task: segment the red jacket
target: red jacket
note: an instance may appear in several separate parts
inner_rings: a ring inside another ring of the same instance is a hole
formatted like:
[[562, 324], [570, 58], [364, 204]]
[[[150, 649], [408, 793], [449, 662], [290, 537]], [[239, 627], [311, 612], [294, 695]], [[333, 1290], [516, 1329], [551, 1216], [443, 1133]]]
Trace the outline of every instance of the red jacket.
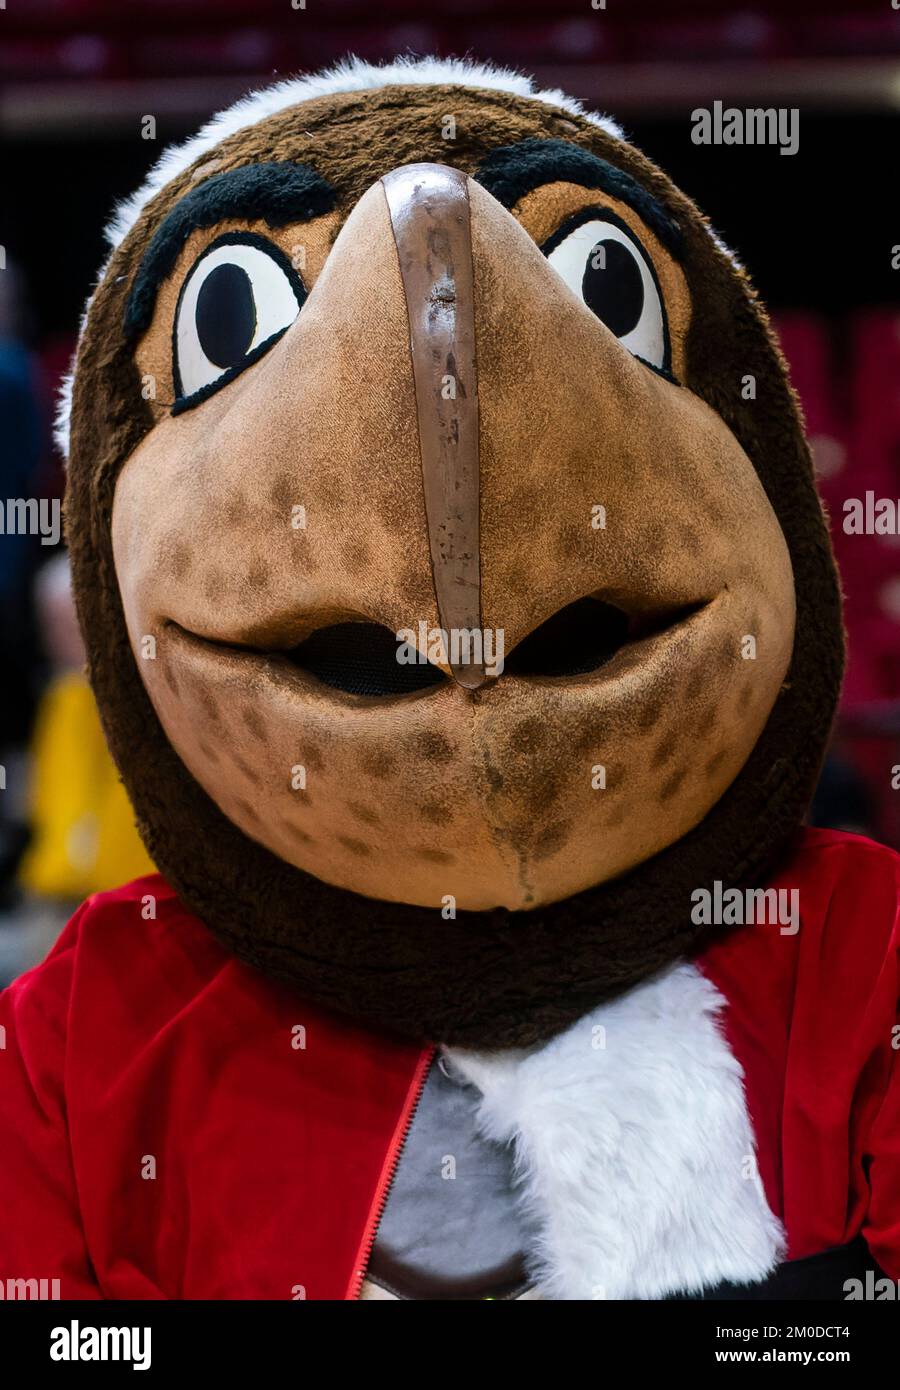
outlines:
[[[86, 901], [46, 960], [0, 996], [0, 1278], [60, 1278], [62, 1298], [355, 1298], [390, 1179], [432, 1051], [377, 1035], [307, 1005], [288, 986], [263, 977], [229, 957], [159, 876], [151, 876]], [[725, 1035], [742, 1068], [766, 1199], [787, 1232], [789, 1258], [812, 1255], [863, 1234], [885, 1273], [900, 1279], [900, 1028], [898, 1024], [898, 855], [860, 838], [810, 829], [774, 886], [800, 889], [802, 926], [794, 937], [754, 926], [736, 929], [695, 962], [725, 998]]]

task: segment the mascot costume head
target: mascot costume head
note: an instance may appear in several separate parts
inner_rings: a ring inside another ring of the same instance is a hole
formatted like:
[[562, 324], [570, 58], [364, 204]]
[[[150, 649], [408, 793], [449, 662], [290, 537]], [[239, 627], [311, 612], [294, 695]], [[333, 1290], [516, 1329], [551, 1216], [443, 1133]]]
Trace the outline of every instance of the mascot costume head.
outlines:
[[838, 584], [797, 407], [765, 316], [743, 272], [691, 202], [607, 120], [516, 75], [438, 61], [374, 69], [357, 62], [247, 98], [164, 158], [110, 228], [111, 254], [85, 317], [71, 395], [67, 520], [78, 609], [103, 724], [151, 856], [182, 899], [237, 956], [294, 982], [305, 997], [382, 1029], [467, 1046], [531, 1045], [698, 946], [694, 890], [761, 883], [787, 849], [805, 814], [831, 724], [843, 662]]

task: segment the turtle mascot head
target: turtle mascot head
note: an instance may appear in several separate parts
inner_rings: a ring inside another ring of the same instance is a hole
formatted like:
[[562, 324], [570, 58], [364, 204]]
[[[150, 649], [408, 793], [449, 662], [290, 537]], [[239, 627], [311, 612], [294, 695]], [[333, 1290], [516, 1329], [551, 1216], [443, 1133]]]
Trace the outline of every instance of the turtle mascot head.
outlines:
[[692, 204], [606, 120], [512, 75], [451, 62], [372, 68], [354, 62], [326, 76], [285, 83], [242, 102], [164, 158], [109, 230], [113, 250], [87, 312], [72, 385], [67, 519], [78, 607], [103, 722], [150, 854], [182, 898], [240, 958], [296, 982], [304, 996], [378, 1026], [461, 1045], [528, 1045], [697, 945], [693, 891], [761, 882], [799, 826], [815, 781], [838, 692], [843, 648], [837, 580], [796, 405], [764, 315], [743, 273]]

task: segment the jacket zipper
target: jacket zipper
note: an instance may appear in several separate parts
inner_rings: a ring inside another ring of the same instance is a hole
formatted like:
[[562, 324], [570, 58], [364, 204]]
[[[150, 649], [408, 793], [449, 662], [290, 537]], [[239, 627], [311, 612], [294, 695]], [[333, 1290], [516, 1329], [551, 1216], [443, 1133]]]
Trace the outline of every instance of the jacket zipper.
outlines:
[[345, 1299], [354, 1300], [359, 1298], [379, 1226], [398, 1164], [422, 1094], [436, 1049], [435, 1045], [430, 1045], [420, 1054], [404, 1106], [394, 1131], [386, 1154], [353, 1268]]

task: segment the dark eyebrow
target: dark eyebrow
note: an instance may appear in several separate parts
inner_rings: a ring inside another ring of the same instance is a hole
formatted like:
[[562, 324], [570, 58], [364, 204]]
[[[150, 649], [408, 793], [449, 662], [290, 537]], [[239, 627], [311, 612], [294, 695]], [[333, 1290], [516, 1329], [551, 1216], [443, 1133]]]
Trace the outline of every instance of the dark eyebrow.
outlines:
[[680, 259], [683, 254], [683, 236], [677, 222], [657, 200], [633, 177], [577, 145], [561, 140], [530, 138], [518, 143], [493, 149], [483, 160], [473, 176], [509, 210], [526, 194], [547, 182], [564, 181], [603, 191], [631, 206], [672, 254]]
[[337, 193], [321, 175], [307, 165], [288, 162], [262, 162], [212, 176], [186, 194], [157, 228], [144, 255], [133, 284], [125, 311], [124, 327], [127, 339], [134, 340], [148, 328], [152, 318], [157, 287], [174, 267], [187, 239], [194, 230], [213, 226], [226, 219], [264, 220], [274, 227], [307, 221], [334, 209]]

